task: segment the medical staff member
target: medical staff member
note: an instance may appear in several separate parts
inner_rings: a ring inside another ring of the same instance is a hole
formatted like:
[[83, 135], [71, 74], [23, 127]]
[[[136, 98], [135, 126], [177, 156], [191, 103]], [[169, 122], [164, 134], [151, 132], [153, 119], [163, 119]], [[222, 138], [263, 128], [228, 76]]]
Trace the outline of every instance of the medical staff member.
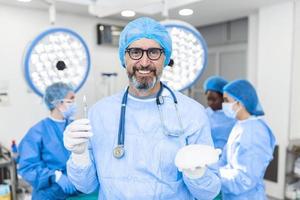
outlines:
[[209, 169], [204, 170], [200, 167], [191, 172], [183, 168], [183, 173], [179, 172], [174, 163], [175, 156], [178, 150], [188, 144], [200, 144], [213, 145], [211, 137], [209, 122], [203, 107], [195, 101], [180, 93], [173, 91], [160, 82], [163, 69], [169, 63], [172, 49], [171, 39], [165, 27], [151, 18], [142, 17], [131, 22], [125, 27], [120, 36], [119, 47], [119, 54], [122, 65], [125, 69], [129, 79], [129, 85], [126, 90], [120, 92], [115, 95], [102, 99], [91, 108], [89, 114], [89, 119], [76, 120], [67, 127], [64, 137], [64, 144], [72, 153], [67, 165], [68, 176], [77, 189], [85, 193], [89, 193], [99, 187], [99, 199], [115, 200], [120, 199], [132, 200], [141, 199], [145, 200], [154, 199], [191, 200], [195, 198], [200, 199], [213, 199], [220, 190], [220, 181], [215, 172]]
[[207, 106], [206, 110], [210, 122], [211, 128], [211, 133], [215, 148], [217, 148], [223, 150], [223, 148], [227, 142], [230, 132], [236, 121], [236, 120], [225, 115], [222, 109], [223, 97], [223, 88], [228, 82], [223, 78], [219, 76], [210, 76], [204, 83], [204, 91], [206, 96], [208, 108]]
[[222, 184], [222, 196], [224, 200], [265, 200], [266, 198], [263, 180], [266, 168], [273, 157], [273, 152], [275, 144], [275, 138], [271, 130], [265, 121], [260, 117], [264, 115], [256, 92], [253, 86], [246, 80], [236, 80], [226, 85], [223, 90], [224, 92], [224, 98], [223, 109], [226, 115], [230, 117], [238, 120], [231, 132], [220, 161], [219, 164], [220, 165], [219, 172]]
[[63, 133], [65, 128], [71, 121], [76, 109], [74, 102], [75, 98], [75, 94], [73, 88], [66, 84], [59, 82], [51, 85], [46, 88], [44, 96], [44, 101], [50, 111], [50, 115], [36, 124], [30, 129], [22, 140], [19, 146], [20, 159], [18, 171], [22, 178], [31, 184], [33, 188], [32, 199], [35, 200], [58, 200], [65, 199], [70, 196], [77, 194], [76, 188], [74, 186], [67, 177], [66, 164], [69, 157], [70, 153], [63, 145]]

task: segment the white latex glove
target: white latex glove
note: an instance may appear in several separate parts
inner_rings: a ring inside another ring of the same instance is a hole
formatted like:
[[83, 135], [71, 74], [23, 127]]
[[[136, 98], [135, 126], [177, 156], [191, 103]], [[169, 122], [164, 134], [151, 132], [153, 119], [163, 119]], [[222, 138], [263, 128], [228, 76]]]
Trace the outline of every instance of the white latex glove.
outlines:
[[93, 135], [91, 128], [90, 121], [87, 119], [79, 119], [72, 122], [72, 123], [67, 126], [64, 132], [64, 136], [63, 141], [64, 139], [64, 146], [70, 151], [75, 154], [82, 154], [86, 152], [89, 138]]
[[58, 170], [55, 170], [55, 182], [59, 182], [58, 181], [62, 175], [62, 172]]
[[179, 169], [179, 171], [182, 171], [184, 175], [191, 179], [194, 179], [201, 178], [204, 174], [206, 170], [206, 169], [205, 165], [204, 167], [197, 167], [194, 169]]
[[181, 148], [177, 153], [175, 159], [175, 165], [177, 166], [178, 170], [183, 172], [186, 176], [192, 179], [194, 179], [199, 178], [203, 176], [206, 170], [206, 166], [214, 163], [218, 161], [219, 157], [220, 151], [208, 145], [192, 144], [193, 145], [188, 145]]
[[80, 166], [85, 166], [89, 164], [90, 163], [90, 159], [88, 149], [88, 142], [89, 138], [93, 135], [91, 128], [90, 121], [87, 119], [80, 119], [74, 121], [65, 128], [63, 141], [64, 139], [64, 145], [68, 150], [72, 152], [71, 157], [74, 163], [75, 163]]

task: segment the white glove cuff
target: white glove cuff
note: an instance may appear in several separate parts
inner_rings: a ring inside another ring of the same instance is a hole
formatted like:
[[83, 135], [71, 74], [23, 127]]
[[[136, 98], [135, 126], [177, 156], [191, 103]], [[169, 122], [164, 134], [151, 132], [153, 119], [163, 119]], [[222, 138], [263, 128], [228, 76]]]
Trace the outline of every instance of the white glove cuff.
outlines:
[[58, 170], [56, 170], [55, 173], [55, 182], [59, 182], [58, 181], [61, 177], [62, 176], [62, 172]]
[[79, 154], [72, 153], [71, 155], [71, 159], [73, 162], [75, 164], [80, 167], [84, 167], [90, 165], [91, 162], [89, 152], [87, 148], [83, 153]]
[[196, 179], [201, 178], [204, 174], [206, 170], [206, 167], [200, 167], [202, 168], [193, 169], [195, 170], [188, 169], [184, 169], [183, 172], [185, 176], [191, 179]]

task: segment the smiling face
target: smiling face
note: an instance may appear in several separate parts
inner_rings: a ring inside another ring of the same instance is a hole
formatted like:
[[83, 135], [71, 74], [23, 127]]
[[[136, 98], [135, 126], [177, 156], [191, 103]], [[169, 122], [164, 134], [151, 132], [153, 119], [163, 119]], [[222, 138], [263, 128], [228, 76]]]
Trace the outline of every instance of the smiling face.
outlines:
[[[156, 92], [155, 88], [159, 86], [160, 77], [161, 77], [164, 64], [165, 56], [163, 52], [158, 58], [154, 60], [149, 58], [148, 55], [150, 56], [156, 53], [152, 51], [143, 51], [143, 55], [139, 60], [133, 59], [129, 56], [128, 50], [125, 55], [125, 61], [127, 73], [130, 83], [130, 87], [133, 87], [136, 91], [147, 93], [147, 95], [151, 95], [151, 94]], [[135, 48], [144, 50], [148, 50], [153, 48], [156, 49], [161, 49], [161, 47], [156, 41], [149, 39], [144, 38], [135, 41], [126, 49], [135, 49]], [[133, 55], [138, 52], [133, 52]]]

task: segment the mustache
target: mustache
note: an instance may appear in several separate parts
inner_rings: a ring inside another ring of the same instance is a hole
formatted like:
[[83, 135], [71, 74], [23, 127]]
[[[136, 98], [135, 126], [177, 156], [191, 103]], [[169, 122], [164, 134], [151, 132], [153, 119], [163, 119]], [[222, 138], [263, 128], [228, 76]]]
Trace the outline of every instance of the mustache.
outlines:
[[150, 70], [148, 71], [154, 72], [155, 75], [157, 70], [156, 67], [148, 66], [144, 66], [136, 67], [138, 66], [133, 66], [132, 71], [133, 69], [133, 73], [134, 73], [139, 70]]

